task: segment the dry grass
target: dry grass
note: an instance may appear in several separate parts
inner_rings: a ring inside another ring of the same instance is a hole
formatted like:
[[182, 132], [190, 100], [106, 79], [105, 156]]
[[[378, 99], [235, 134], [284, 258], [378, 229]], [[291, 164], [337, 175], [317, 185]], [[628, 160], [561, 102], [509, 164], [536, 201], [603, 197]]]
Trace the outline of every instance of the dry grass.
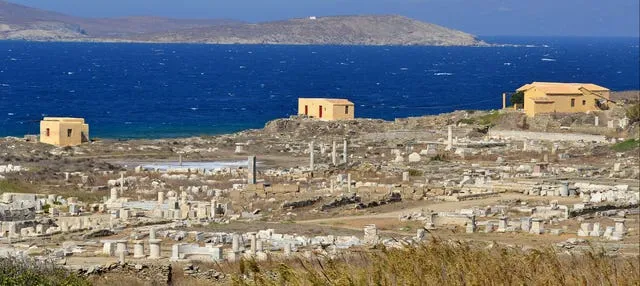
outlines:
[[290, 260], [286, 263], [272, 262], [259, 264], [254, 261], [243, 261], [239, 263], [233, 281], [234, 285], [578, 285], [640, 285], [640, 277], [638, 257], [616, 258], [595, 250], [573, 255], [556, 253], [553, 249], [523, 251], [519, 249], [498, 246], [490, 248], [476, 247], [463, 243], [449, 243], [434, 241], [428, 244], [400, 249], [380, 249], [364, 252], [358, 255], [342, 256], [335, 259], [318, 259], [310, 261], [303, 259]]

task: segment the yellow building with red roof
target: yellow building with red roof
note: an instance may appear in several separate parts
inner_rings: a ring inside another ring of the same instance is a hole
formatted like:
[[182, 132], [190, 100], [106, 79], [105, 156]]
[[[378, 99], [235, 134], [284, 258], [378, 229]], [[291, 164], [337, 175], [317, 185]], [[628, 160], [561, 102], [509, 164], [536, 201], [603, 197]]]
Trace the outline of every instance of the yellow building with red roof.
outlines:
[[527, 115], [532, 117], [538, 114], [549, 113], [570, 113], [585, 112], [601, 110], [610, 100], [610, 90], [604, 87], [590, 83], [567, 83], [545, 82], [535, 82], [524, 85], [516, 90], [524, 93], [524, 110]]
[[298, 115], [325, 120], [345, 120], [354, 119], [355, 117], [354, 103], [346, 99], [324, 98], [299, 98], [298, 107]]

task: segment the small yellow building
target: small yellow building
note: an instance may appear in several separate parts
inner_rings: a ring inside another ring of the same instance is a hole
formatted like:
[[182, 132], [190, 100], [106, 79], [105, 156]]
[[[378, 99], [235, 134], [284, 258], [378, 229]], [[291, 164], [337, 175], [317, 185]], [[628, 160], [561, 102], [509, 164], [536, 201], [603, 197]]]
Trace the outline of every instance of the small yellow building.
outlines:
[[589, 83], [566, 83], [544, 82], [532, 82], [534, 83], [524, 85], [516, 90], [524, 93], [524, 110], [527, 115], [532, 117], [538, 114], [549, 113], [569, 113], [584, 112], [600, 110], [610, 101], [610, 90], [604, 87]]
[[325, 120], [346, 120], [355, 118], [354, 104], [348, 100], [344, 99], [320, 98], [299, 98], [298, 107], [298, 115], [303, 115], [314, 118]]
[[89, 141], [89, 126], [85, 122], [83, 118], [55, 117], [45, 117], [40, 123], [40, 142], [58, 146], [73, 146], [80, 145], [81, 143]]

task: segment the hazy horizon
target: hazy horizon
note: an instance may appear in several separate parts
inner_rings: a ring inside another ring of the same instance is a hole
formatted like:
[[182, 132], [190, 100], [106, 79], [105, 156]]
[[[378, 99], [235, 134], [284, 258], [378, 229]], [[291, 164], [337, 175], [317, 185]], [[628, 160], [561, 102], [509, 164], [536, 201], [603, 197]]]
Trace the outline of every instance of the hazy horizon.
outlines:
[[10, 0], [9, 2], [81, 17], [106, 17], [155, 16], [176, 18], [231, 19], [249, 22], [258, 22], [315, 16], [356, 15], [367, 14], [397, 14], [482, 36], [545, 36], [640, 37], [640, 0], [616, 0], [608, 2], [593, 0], [567, 0], [563, 1], [541, 0], [535, 3], [516, 0], [488, 0], [484, 1], [466, 0], [366, 0], [275, 0], [268, 3], [252, 0], [239, 0], [231, 2], [204, 0], [191, 0], [186, 3], [173, 0], [94, 0], [90, 1], [80, 0]]

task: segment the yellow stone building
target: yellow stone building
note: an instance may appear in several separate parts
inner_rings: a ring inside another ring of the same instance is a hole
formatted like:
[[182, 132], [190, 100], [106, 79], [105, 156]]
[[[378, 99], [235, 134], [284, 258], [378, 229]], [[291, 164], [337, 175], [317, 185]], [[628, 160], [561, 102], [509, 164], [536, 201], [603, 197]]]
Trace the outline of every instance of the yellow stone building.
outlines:
[[314, 118], [325, 120], [346, 120], [355, 118], [354, 104], [348, 100], [344, 99], [320, 98], [299, 98], [298, 107], [298, 115], [303, 115]]
[[45, 117], [40, 123], [40, 142], [58, 146], [73, 146], [80, 145], [81, 143], [89, 141], [89, 127], [83, 118], [55, 117]]
[[532, 117], [538, 114], [549, 113], [572, 113], [594, 111], [601, 110], [610, 100], [610, 89], [590, 83], [566, 83], [544, 82], [534, 82], [525, 85], [517, 89], [518, 92], [522, 91], [524, 94], [524, 110], [527, 115]]

